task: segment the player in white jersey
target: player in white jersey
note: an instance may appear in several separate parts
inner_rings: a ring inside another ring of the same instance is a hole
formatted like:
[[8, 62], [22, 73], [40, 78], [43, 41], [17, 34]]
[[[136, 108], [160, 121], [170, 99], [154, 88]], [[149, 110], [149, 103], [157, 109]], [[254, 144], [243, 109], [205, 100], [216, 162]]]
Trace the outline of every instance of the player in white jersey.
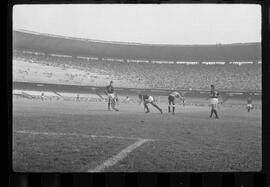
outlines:
[[171, 111], [171, 106], [172, 104], [172, 114], [175, 114], [175, 99], [178, 98], [176, 99], [180, 98], [183, 102], [184, 101], [184, 97], [178, 92], [177, 91], [173, 91], [173, 92], [169, 94], [168, 99], [168, 113], [170, 113]]
[[155, 103], [153, 96], [147, 95], [145, 95], [139, 94], [139, 104], [141, 104], [143, 100], [144, 105], [144, 109], [146, 109], [146, 113], [149, 113], [150, 111], [148, 107], [148, 105], [149, 103], [160, 111], [161, 115], [163, 113], [161, 108]]
[[210, 114], [210, 118], [212, 118], [212, 115], [215, 114], [215, 118], [217, 119], [219, 118], [217, 112], [217, 108], [219, 101], [219, 99], [220, 95], [218, 91], [216, 90], [214, 85], [211, 85], [211, 87], [210, 96], [206, 99], [210, 99], [211, 110]]
[[253, 110], [252, 99], [251, 94], [250, 93], [247, 99], [247, 107], [246, 107], [248, 111], [249, 113], [252, 108]]

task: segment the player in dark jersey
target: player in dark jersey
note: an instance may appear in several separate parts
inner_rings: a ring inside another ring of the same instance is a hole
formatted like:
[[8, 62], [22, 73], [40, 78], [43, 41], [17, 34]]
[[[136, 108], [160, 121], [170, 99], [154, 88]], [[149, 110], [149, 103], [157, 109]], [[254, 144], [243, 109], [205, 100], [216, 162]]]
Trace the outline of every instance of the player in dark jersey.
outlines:
[[146, 109], [146, 113], [149, 113], [150, 111], [147, 105], [147, 104], [151, 103], [150, 104], [159, 110], [161, 114], [163, 113], [161, 108], [158, 106], [157, 105], [154, 101], [154, 100], [153, 96], [147, 95], [141, 95], [140, 93], [139, 98], [140, 99], [139, 104], [141, 104], [143, 100], [144, 104], [144, 108]]
[[211, 110], [210, 117], [211, 119], [214, 112], [215, 116], [215, 118], [219, 119], [217, 118], [219, 118], [217, 112], [217, 107], [219, 100], [218, 101], [219, 95], [218, 91], [216, 91], [214, 85], [211, 85], [211, 87], [210, 96], [206, 99], [210, 99]]
[[179, 98], [183, 101], [184, 101], [184, 97], [178, 92], [174, 91], [173, 92], [169, 94], [168, 99], [168, 104], [169, 102], [168, 109], [168, 113], [170, 113], [171, 111], [171, 106], [172, 104], [172, 114], [175, 114], [175, 99], [178, 98]]
[[106, 87], [105, 92], [108, 97], [108, 109], [110, 112], [110, 107], [112, 107], [115, 111], [119, 111], [116, 107], [115, 109], [116, 102], [117, 96], [116, 98], [116, 93], [114, 92], [113, 81], [110, 81], [110, 84]]
[[249, 113], [252, 108], [253, 110], [252, 99], [251, 94], [250, 93], [247, 99], [247, 109]]

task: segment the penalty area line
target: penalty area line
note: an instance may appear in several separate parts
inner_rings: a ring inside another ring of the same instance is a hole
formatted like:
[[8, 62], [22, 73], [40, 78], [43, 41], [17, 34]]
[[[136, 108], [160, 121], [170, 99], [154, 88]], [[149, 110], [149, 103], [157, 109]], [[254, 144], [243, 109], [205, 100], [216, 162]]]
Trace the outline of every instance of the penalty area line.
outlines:
[[[116, 139], [133, 140], [140, 140], [144, 138], [141, 138], [125, 137], [117, 136], [99, 135], [91, 135], [76, 133], [71, 133], [53, 132], [40, 132], [36, 131], [22, 130], [17, 130], [19, 131], [14, 131], [14, 133], [24, 134], [39, 135], [56, 136], [73, 136], [87, 138], [101, 138]], [[145, 140], [154, 141], [151, 139], [147, 139]]]
[[101, 172], [105, 170], [107, 168], [112, 166], [116, 164], [120, 161], [127, 157], [129, 153], [130, 153], [134, 150], [142, 145], [147, 142], [154, 141], [156, 140], [152, 139], [134, 138], [129, 137], [109, 136], [90, 135], [74, 133], [70, 133], [52, 132], [45, 132], [31, 131], [23, 130], [19, 130], [17, 131], [13, 131], [16, 133], [25, 134], [38, 135], [57, 136], [72, 136], [88, 138], [106, 138], [113, 139], [111, 138], [120, 139], [133, 140], [137, 140], [136, 142], [132, 144], [125, 148], [117, 154], [113, 156], [96, 167], [97, 168], [87, 170], [87, 172]]
[[88, 170], [87, 172], [101, 172], [105, 170], [107, 168], [112, 166], [116, 164], [120, 161], [127, 157], [129, 153], [130, 153], [137, 148], [142, 145], [146, 142], [148, 141], [152, 141], [154, 140], [144, 139], [139, 139], [138, 141], [133, 144], [132, 144], [124, 149], [120, 152], [114, 156], [110, 158], [101, 164], [96, 167], [96, 168]]

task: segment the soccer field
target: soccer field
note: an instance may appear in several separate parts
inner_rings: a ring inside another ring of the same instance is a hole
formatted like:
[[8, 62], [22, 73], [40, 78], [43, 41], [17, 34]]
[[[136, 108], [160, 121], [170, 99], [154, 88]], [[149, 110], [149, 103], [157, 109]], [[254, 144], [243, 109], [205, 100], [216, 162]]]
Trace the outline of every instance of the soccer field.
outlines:
[[107, 104], [99, 102], [81, 102], [58, 100], [47, 101], [13, 98], [13, 171], [23, 172], [27, 171], [32, 172], [204, 172], [227, 171], [259, 171], [262, 165], [261, 138], [261, 110], [257, 109], [247, 113], [245, 108], [220, 107], [219, 112], [220, 119], [209, 118], [210, 107], [184, 106], [177, 106], [175, 115], [167, 114], [167, 105], [160, 105], [165, 113], [161, 115], [158, 110], [149, 105], [151, 113], [145, 114], [142, 105], [134, 104], [120, 104], [119, 112], [107, 111]]

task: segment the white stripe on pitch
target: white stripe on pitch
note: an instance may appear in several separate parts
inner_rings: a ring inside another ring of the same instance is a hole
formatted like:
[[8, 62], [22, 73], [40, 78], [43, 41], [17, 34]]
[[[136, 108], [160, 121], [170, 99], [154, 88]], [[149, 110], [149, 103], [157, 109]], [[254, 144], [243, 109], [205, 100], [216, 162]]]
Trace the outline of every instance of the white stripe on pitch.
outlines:
[[[13, 131], [16, 133], [25, 134], [40, 135], [57, 136], [75, 136], [87, 138], [104, 138], [113, 139], [113, 138], [118, 139], [122, 139], [135, 140], [139, 140], [143, 138], [124, 137], [118, 136], [114, 136], [98, 135], [91, 135], [75, 133], [69, 133], [53, 132], [45, 132], [31, 131], [23, 130], [19, 130], [17, 131]], [[150, 141], [153, 139], [146, 139]]]
[[129, 153], [143, 144], [148, 141], [151, 141], [147, 139], [141, 139], [139, 140], [133, 144], [127, 147], [120, 152], [116, 155], [110, 158], [100, 165], [98, 165], [95, 169], [89, 170], [87, 171], [90, 172], [101, 172], [105, 170], [107, 168], [112, 166], [116, 164], [120, 161], [127, 157]]
[[132, 138], [128, 137], [110, 136], [89, 135], [74, 133], [67, 133], [47, 132], [42, 132], [32, 131], [21, 130], [17, 131], [13, 131], [16, 133], [26, 134], [37, 135], [59, 136], [75, 136], [87, 138], [113, 138], [120, 139], [139, 140], [124, 149], [116, 155], [110, 158], [104, 162], [100, 165], [99, 164], [96, 168], [88, 170], [87, 172], [101, 172], [105, 169], [114, 165], [120, 161], [127, 157], [128, 154], [143, 144], [148, 141], [155, 141], [152, 139]]

